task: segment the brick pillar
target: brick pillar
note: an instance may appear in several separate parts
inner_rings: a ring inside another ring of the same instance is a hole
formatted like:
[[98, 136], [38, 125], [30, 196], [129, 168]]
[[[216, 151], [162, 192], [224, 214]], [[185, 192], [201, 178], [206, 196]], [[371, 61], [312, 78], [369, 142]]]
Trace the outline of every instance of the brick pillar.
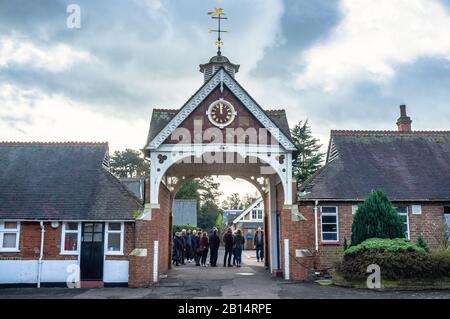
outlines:
[[151, 238], [152, 221], [140, 220], [136, 220], [135, 227], [135, 248], [129, 257], [129, 279], [128, 286], [133, 288], [146, 287], [150, 286], [153, 282], [152, 266], [153, 264], [153, 250]]
[[154, 242], [158, 240], [158, 250], [157, 275], [167, 272], [169, 267], [171, 253], [170, 249], [171, 233], [171, 221], [170, 221], [172, 202], [172, 197], [168, 189], [161, 183], [159, 194], [159, 202], [160, 208], [152, 208], [151, 213], [151, 220], [136, 220], [135, 231], [135, 243], [133, 252], [129, 255], [129, 287], [147, 287], [155, 282], [154, 273]]

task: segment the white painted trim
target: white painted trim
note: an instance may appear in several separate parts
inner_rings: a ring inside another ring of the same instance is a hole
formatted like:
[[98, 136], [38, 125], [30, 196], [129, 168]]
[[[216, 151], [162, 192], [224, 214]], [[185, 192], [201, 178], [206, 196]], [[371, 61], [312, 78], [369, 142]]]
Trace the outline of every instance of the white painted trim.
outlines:
[[[321, 243], [339, 243], [340, 234], [339, 233], [339, 210], [338, 206], [321, 206], [320, 208], [321, 214], [320, 218], [321, 222]], [[323, 227], [322, 217], [325, 216], [336, 216], [336, 234], [337, 232], [336, 240], [324, 240], [323, 237]], [[324, 213], [323, 210], [324, 207], [335, 208], [337, 212], [333, 213]]]
[[153, 282], [158, 282], [158, 272], [159, 254], [159, 250], [158, 241], [156, 240], [155, 239], [154, 244], [153, 265]]
[[[122, 222], [106, 222], [105, 225], [105, 231], [104, 252], [104, 256], [123, 256], [124, 254], [124, 231], [125, 233], [124, 227], [124, 223]], [[108, 245], [109, 233], [116, 234], [120, 234], [120, 250], [118, 251], [109, 251], [108, 249]], [[115, 230], [109, 230], [109, 224], [111, 224], [112, 223], [116, 223], [120, 224], [121, 229], [117, 231]]]
[[290, 278], [290, 269], [289, 264], [290, 260], [289, 251], [289, 239], [284, 239], [284, 261], [285, 271], [284, 278], [287, 280], [291, 279]]
[[196, 94], [188, 100], [188, 101], [180, 110], [146, 147], [146, 149], [154, 150], [158, 148], [172, 133], [206, 98], [219, 84], [224, 83], [228, 88], [238, 99], [258, 120], [285, 149], [293, 151], [297, 150], [293, 144], [278, 128], [267, 115], [254, 101], [240, 86], [234, 78], [230, 76], [227, 72], [221, 69], [212, 78], [208, 80]]
[[[19, 221], [3, 220], [0, 223], [0, 253], [9, 252], [15, 253], [20, 252], [20, 244], [21, 228], [21, 224]], [[4, 233], [15, 233], [16, 235], [16, 240], [15, 247], [13, 248], [3, 248], [3, 239]], [[12, 229], [6, 229], [4, 228], [4, 224], [9, 222], [14, 223], [16, 223], [16, 228]]]
[[[73, 256], [80, 255], [81, 243], [81, 222], [80, 222], [65, 221], [61, 223], [61, 236], [60, 243], [61, 241], [60, 251], [60, 255], [64, 255]], [[77, 250], [75, 251], [66, 251], [65, 248], [65, 236], [66, 232], [69, 233], [77, 233]], [[70, 230], [70, 231], [66, 230], [66, 224], [68, 223], [77, 223], [78, 227], [77, 231]]]
[[[283, 185], [284, 197], [284, 205], [288, 206], [292, 205], [292, 154], [288, 152], [282, 153], [277, 153], [286, 156], [282, 164], [277, 160], [277, 156], [266, 149], [262, 146], [257, 148], [251, 149], [245, 144], [220, 144], [212, 143], [205, 146], [203, 145], [190, 144], [180, 145], [181, 149], [173, 148], [169, 151], [154, 150], [150, 152], [150, 201], [151, 205], [158, 205], [159, 186], [162, 181], [164, 176], [169, 168], [176, 163], [184, 159], [193, 156], [197, 158], [201, 158], [203, 154], [212, 152], [221, 153], [238, 153], [242, 158], [253, 157], [259, 159], [271, 168], [270, 172], [275, 172]], [[165, 155], [166, 159], [160, 164], [158, 157], [160, 155]]]
[[[257, 199], [246, 209], [237, 217], [233, 220], [234, 225], [235, 224], [239, 222], [247, 213], [251, 213], [253, 209], [254, 208], [259, 204], [262, 202], [263, 198], [261, 197], [260, 197]], [[253, 221], [263, 221], [263, 219], [259, 220], [250, 220]], [[244, 222], [243, 220], [242, 222]], [[264, 212], [263, 213], [264, 215]]]

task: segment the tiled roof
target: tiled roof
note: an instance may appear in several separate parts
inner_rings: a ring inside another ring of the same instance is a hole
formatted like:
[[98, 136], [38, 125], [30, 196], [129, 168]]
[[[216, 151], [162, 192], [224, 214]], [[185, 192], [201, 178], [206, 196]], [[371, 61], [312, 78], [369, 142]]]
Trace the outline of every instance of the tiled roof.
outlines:
[[331, 131], [330, 149], [334, 156], [329, 156], [328, 163], [311, 178], [299, 188], [299, 199], [362, 200], [374, 189], [384, 189], [392, 200], [418, 201], [439, 200], [450, 201], [450, 131], [418, 131], [408, 132], [386, 131]]
[[100, 143], [70, 142], [52, 143], [30, 142], [0, 142], [0, 219], [47, 219], [70, 220], [131, 220], [134, 211], [143, 209], [138, 199], [133, 195], [110, 173], [103, 166], [103, 161], [108, 152], [108, 143]]

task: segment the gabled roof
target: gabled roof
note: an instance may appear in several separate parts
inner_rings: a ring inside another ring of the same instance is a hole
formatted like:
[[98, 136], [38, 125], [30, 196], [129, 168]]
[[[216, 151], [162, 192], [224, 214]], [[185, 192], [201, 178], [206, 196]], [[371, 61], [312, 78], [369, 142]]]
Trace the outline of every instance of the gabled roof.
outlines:
[[387, 131], [332, 131], [327, 161], [326, 165], [300, 187], [299, 200], [363, 200], [373, 189], [384, 189], [392, 201], [450, 201], [450, 131], [417, 131], [409, 132]]
[[89, 220], [132, 220], [134, 211], [142, 209], [141, 202], [104, 167], [103, 162], [108, 153], [108, 143], [32, 143], [0, 142], [0, 219]]
[[206, 82], [200, 88], [179, 110], [171, 110], [157, 109], [153, 111], [146, 145], [145, 149], [154, 149], [160, 146], [165, 140], [201, 103], [216, 87], [225, 85], [256, 118], [273, 134], [279, 129], [280, 133], [278, 140], [282, 146], [288, 150], [296, 151], [296, 148], [292, 140], [286, 115], [284, 110], [264, 111], [256, 102], [240, 85], [233, 77], [228, 74], [226, 70], [222, 67]]
[[257, 206], [262, 202], [262, 197], [259, 197], [248, 207], [238, 216], [233, 220], [233, 223], [237, 223], [243, 218]]

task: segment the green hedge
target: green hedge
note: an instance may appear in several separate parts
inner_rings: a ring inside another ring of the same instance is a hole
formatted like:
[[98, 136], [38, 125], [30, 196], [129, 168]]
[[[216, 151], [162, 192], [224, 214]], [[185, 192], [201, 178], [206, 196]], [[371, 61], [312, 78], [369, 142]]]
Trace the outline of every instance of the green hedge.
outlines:
[[350, 248], [345, 251], [342, 262], [338, 265], [337, 270], [345, 279], [351, 280], [367, 278], [368, 274], [366, 271], [368, 266], [372, 264], [376, 264], [380, 266], [382, 277], [386, 279], [431, 278], [438, 278], [450, 275], [450, 253], [446, 251], [428, 253], [416, 244], [402, 239], [369, 239], [356, 246]]
[[373, 238], [365, 241], [358, 245], [350, 247], [345, 251], [344, 255], [351, 255], [366, 250], [377, 250], [389, 252], [400, 252], [409, 251], [426, 252], [423, 248], [416, 244], [403, 239], [383, 239]]

